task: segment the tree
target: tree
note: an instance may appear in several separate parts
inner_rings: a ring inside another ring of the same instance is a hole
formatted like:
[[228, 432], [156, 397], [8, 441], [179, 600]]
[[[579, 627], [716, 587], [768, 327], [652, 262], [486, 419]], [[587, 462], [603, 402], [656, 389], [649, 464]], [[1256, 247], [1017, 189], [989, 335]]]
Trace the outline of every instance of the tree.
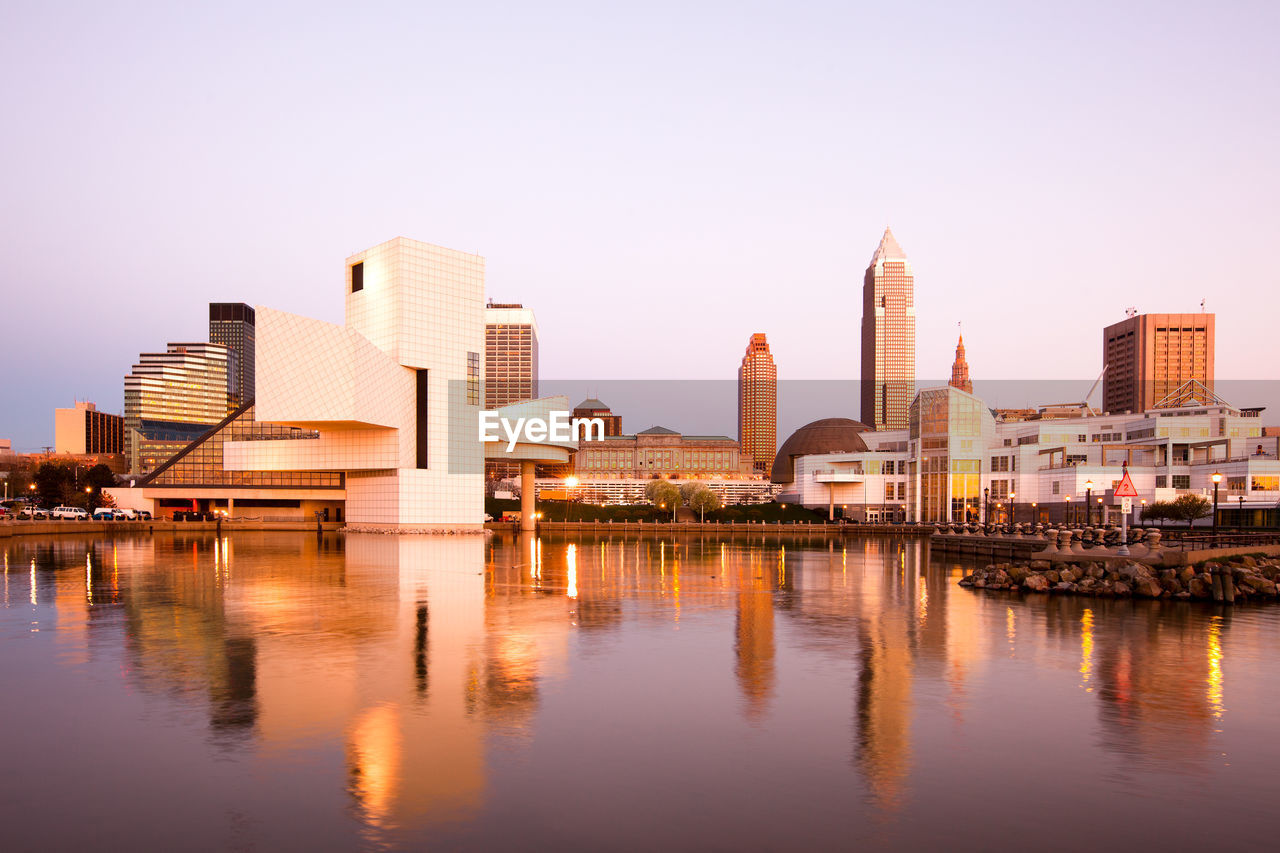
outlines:
[[38, 504], [46, 508], [61, 505], [66, 498], [68, 490], [72, 487], [74, 476], [73, 472], [66, 467], [49, 462], [44, 462], [37, 469], [34, 476]]
[[1210, 514], [1212, 510], [1212, 503], [1207, 499], [1197, 495], [1188, 494], [1177, 497], [1170, 506], [1172, 519], [1187, 521], [1189, 527], [1193, 526], [1195, 520]]
[[707, 488], [703, 483], [696, 481], [689, 481], [680, 485], [679, 489], [682, 502], [686, 505], [691, 505], [691, 499], [699, 491]]
[[670, 481], [663, 479], [657, 479], [647, 484], [644, 491], [645, 496], [654, 506], [664, 510], [670, 509], [674, 518], [675, 511], [679, 506], [681, 502], [680, 490]]
[[1142, 508], [1141, 517], [1143, 521], [1155, 520], [1160, 521], [1162, 527], [1165, 520], [1174, 518], [1172, 506], [1169, 502], [1163, 501], [1156, 501], [1146, 505]]
[[707, 487], [699, 483], [699, 488], [694, 490], [688, 501], [688, 505], [694, 510], [699, 512], [701, 522], [705, 522], [705, 512], [718, 510], [722, 504], [718, 495]]

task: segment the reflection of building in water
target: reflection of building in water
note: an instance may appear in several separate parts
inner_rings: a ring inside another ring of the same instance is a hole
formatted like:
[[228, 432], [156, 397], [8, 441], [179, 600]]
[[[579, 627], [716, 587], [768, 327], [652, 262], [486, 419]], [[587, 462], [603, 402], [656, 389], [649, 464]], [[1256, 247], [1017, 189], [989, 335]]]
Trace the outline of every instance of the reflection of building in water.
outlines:
[[855, 727], [857, 732], [855, 758], [867, 782], [873, 800], [881, 809], [896, 810], [902, 808], [911, 758], [910, 733], [912, 702], [914, 626], [913, 618], [917, 604], [915, 567], [908, 569], [904, 561], [884, 560], [871, 552], [890, 543], [872, 539], [864, 556], [868, 569], [863, 573], [858, 628], [860, 670], [857, 687]]
[[736, 567], [737, 594], [734, 649], [736, 661], [735, 673], [745, 701], [745, 713], [749, 719], [758, 720], [764, 715], [775, 688], [775, 657], [773, 591], [779, 581], [781, 553], [775, 558], [772, 553], [763, 551], [743, 552], [734, 548], [732, 559]]
[[1154, 604], [1134, 609], [1131, 603], [1100, 600], [1092, 604], [1088, 620], [1076, 612], [1076, 630], [1082, 650], [1082, 670], [1087, 667], [1097, 696], [1102, 741], [1107, 750], [1148, 763], [1175, 766], [1184, 772], [1208, 761], [1221, 704], [1220, 623], [1205, 618], [1202, 612], [1185, 608], [1172, 609]]

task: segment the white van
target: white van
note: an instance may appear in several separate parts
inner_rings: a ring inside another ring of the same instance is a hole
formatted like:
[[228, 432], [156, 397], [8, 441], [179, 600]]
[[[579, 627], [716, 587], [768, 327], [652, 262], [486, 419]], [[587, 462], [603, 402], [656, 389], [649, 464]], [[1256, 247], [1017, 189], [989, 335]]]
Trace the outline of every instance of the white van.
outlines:
[[85, 509], [77, 507], [61, 506], [54, 508], [50, 513], [51, 519], [66, 520], [88, 520], [89, 516]]

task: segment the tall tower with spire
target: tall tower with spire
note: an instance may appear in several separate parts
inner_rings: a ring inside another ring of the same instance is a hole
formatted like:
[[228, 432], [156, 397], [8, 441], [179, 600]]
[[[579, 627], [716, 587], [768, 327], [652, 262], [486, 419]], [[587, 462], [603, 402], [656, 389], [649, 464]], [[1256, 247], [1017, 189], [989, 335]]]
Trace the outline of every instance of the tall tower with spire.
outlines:
[[915, 334], [914, 277], [910, 263], [890, 230], [887, 227], [864, 275], [862, 330], [861, 399], [861, 421], [876, 430], [900, 429], [908, 427], [908, 408], [914, 392], [915, 376]]
[[739, 443], [743, 453], [752, 454], [755, 473], [768, 478], [777, 447], [776, 423], [777, 403], [777, 385], [776, 368], [764, 333], [756, 333], [751, 336], [738, 373], [739, 407]]
[[962, 333], [958, 341], [955, 358], [952, 368], [952, 373], [949, 385], [971, 394], [973, 390], [969, 372], [969, 367], [966, 361]]

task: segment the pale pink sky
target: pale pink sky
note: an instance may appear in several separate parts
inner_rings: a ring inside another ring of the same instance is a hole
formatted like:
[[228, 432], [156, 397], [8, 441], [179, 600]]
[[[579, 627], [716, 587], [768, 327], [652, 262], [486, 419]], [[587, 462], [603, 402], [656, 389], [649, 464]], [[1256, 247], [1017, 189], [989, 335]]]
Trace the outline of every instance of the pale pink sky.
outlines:
[[140, 352], [205, 335], [207, 301], [246, 301], [339, 321], [344, 256], [399, 234], [485, 255], [491, 296], [535, 307], [542, 330], [542, 375], [551, 378], [732, 378], [750, 332], [767, 332], [783, 379], [857, 377], [861, 273], [888, 223], [916, 267], [920, 376], [946, 377], [960, 319], [974, 378], [1094, 379], [1100, 368], [1100, 329], [1133, 305], [1144, 311], [1196, 311], [1203, 297], [1218, 315], [1218, 372], [1225, 378], [1274, 378], [1278, 280], [1273, 246], [1280, 228], [1278, 3], [952, 3], [344, 4], [9, 3], [0, 37], [6, 128], [0, 139], [0, 220], [7, 354], [0, 433], [25, 451], [52, 442], [52, 408], [85, 398], [120, 411], [123, 377]]

